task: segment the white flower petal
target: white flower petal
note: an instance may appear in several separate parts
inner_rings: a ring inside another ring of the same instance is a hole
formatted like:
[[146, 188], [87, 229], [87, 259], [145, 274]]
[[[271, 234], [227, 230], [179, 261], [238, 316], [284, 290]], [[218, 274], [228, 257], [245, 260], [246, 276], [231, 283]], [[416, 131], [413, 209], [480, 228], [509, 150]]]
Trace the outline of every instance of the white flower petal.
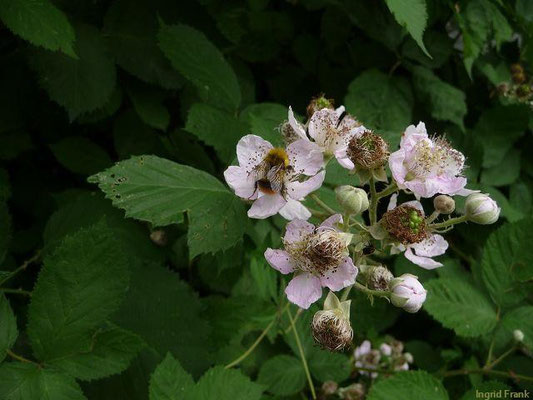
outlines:
[[323, 167], [324, 163], [322, 151], [320, 147], [317, 144], [304, 139], [300, 139], [288, 145], [286, 150], [289, 158], [290, 164], [293, 167], [296, 174], [302, 174], [310, 176], [314, 175]]
[[239, 165], [249, 172], [256, 166], [261, 163], [266, 155], [273, 147], [269, 142], [256, 135], [246, 135], [240, 139], [237, 145], [237, 156]]
[[301, 220], [306, 220], [310, 218], [312, 214], [300, 201], [295, 200], [289, 197], [286, 204], [279, 210], [279, 214], [284, 218], [288, 220], [298, 219]]
[[272, 195], [264, 195], [255, 200], [252, 206], [248, 211], [248, 217], [253, 218], [260, 219], [264, 219], [273, 215], [277, 214], [282, 207], [286, 204], [286, 200], [279, 194], [277, 193]]
[[325, 176], [325, 170], [316, 175], [302, 182], [295, 181], [286, 183], [286, 188], [288, 196], [295, 200], [301, 200], [310, 193], [320, 188], [324, 180]]

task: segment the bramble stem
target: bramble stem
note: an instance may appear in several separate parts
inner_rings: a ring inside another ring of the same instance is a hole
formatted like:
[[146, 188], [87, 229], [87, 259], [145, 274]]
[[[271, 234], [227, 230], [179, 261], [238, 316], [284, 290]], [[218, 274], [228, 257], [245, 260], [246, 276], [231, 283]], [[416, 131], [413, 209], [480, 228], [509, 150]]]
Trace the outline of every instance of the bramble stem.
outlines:
[[316, 399], [316, 395], [313, 382], [310, 374], [306, 358], [299, 337], [290, 309], [287, 309], [286, 311], [289, 317], [293, 330], [296, 342], [302, 361], [302, 362], [309, 386], [311, 391], [312, 399]]
[[6, 351], [6, 355], [7, 354], [12, 358], [21, 362], [28, 363], [30, 363], [36, 365], [40, 368], [41, 366], [40, 364], [36, 362], [25, 358], [13, 352], [9, 349], [7, 350]]
[[498, 364], [504, 359], [511, 354], [517, 349], [517, 346], [512, 346], [512, 347], [497, 358], [492, 362], [488, 363], [485, 368], [487, 369], [491, 369], [492, 368]]
[[273, 319], [262, 332], [258, 338], [254, 342], [243, 354], [236, 359], [225, 366], [224, 368], [227, 369], [231, 368], [237, 365], [249, 356], [261, 342], [273, 326], [278, 319], [281, 314], [287, 309], [290, 303], [287, 303], [282, 311], [276, 316]]
[[438, 211], [433, 211], [433, 213], [427, 218], [425, 222], [428, 224], [432, 223], [435, 219], [437, 219], [440, 214]]
[[378, 200], [391, 194], [397, 191], [398, 189], [397, 184], [394, 182], [391, 183], [391, 184], [381, 191], [377, 193], [377, 196]]
[[466, 215], [462, 216], [448, 219], [449, 220], [440, 223], [432, 224], [428, 225], [428, 228], [432, 229], [436, 229], [445, 228], [459, 223], [466, 222], [468, 219]]
[[371, 176], [369, 181], [370, 189], [370, 195], [371, 195], [369, 211], [370, 225], [374, 225], [377, 221], [377, 212], [378, 196], [376, 190], [375, 184], [375, 180], [373, 176]]
[[8, 293], [17, 294], [23, 295], [31, 297], [32, 293], [29, 291], [21, 289], [20, 289], [1, 288], [0, 287], [0, 292]]
[[374, 290], [370, 289], [363, 285], [358, 282], [355, 282], [353, 286], [359, 290], [367, 294], [379, 297], [387, 297], [387, 299], [390, 295], [390, 292], [386, 291], [382, 291]]
[[446, 377], [456, 376], [461, 375], [478, 374], [485, 375], [491, 375], [509, 378], [518, 380], [522, 380], [530, 382], [533, 382], [533, 377], [517, 374], [513, 372], [500, 371], [496, 370], [482, 369], [461, 369], [457, 370], [446, 371], [440, 375]]
[[353, 286], [354, 285], [349, 285], [351, 286], [346, 287], [342, 295], [340, 300], [341, 302], [346, 301]]
[[315, 194], [311, 194], [310, 196], [316, 204], [322, 208], [327, 212], [332, 215], [335, 214], [337, 214], [337, 211], [336, 211], [331, 208], [325, 203]]
[[16, 269], [11, 272], [6, 276], [2, 279], [0, 281], [0, 285], [1, 285], [6, 282], [10, 279], [12, 278], [20, 272], [24, 270], [32, 263], [36, 261], [40, 258], [41, 254], [41, 250], [38, 250], [31, 258], [27, 260], [20, 266]]

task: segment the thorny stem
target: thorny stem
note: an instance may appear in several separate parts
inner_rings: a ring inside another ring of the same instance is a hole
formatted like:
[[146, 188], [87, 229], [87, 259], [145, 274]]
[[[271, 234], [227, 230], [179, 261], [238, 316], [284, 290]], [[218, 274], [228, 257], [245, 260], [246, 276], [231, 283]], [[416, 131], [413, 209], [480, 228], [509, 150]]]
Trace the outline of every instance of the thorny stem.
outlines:
[[312, 399], [316, 399], [316, 395], [313, 382], [311, 377], [304, 352], [299, 337], [290, 309], [287, 309], [286, 311], [289, 317], [293, 330], [296, 342], [302, 361], [302, 362], [309, 386], [311, 391]]
[[254, 342], [243, 354], [233, 361], [228, 364], [223, 368], [227, 369], [232, 368], [240, 363], [250, 355], [261, 342], [271, 329], [277, 321], [282, 313], [287, 309], [290, 303], [287, 303], [281, 312], [276, 316], [273, 319], [262, 332], [258, 338]]
[[492, 362], [488, 363], [484, 368], [487, 369], [491, 369], [498, 364], [504, 359], [511, 354], [517, 349], [517, 346], [512, 346], [512, 347], [497, 358]]
[[41, 250], [38, 250], [31, 258], [27, 260], [20, 266], [16, 269], [11, 272], [6, 276], [2, 279], [0, 281], [0, 285], [1, 285], [6, 282], [10, 279], [12, 278], [20, 272], [24, 270], [32, 263], [36, 261], [40, 258], [41, 254]]
[[310, 196], [314, 201], [317, 205], [324, 209], [324, 210], [332, 215], [333, 214], [337, 214], [337, 212], [331, 208], [325, 203], [315, 194], [311, 194]]
[[9, 349], [5, 351], [10, 357], [21, 362], [34, 364], [40, 368], [41, 368], [41, 365], [40, 364], [36, 362], [25, 358], [13, 352]]
[[29, 291], [21, 289], [20, 289], [1, 288], [0, 287], [0, 292], [8, 293], [17, 294], [23, 295], [31, 297], [32, 293]]
[[437, 219], [440, 214], [438, 211], [433, 211], [433, 213], [426, 219], [426, 223], [428, 224], [432, 223], [435, 219]]
[[377, 196], [378, 200], [391, 194], [397, 191], [398, 189], [397, 184], [394, 182], [391, 183], [391, 184], [381, 191], [377, 193]]
[[439, 223], [437, 223], [428, 225], [429, 228], [433, 230], [443, 228], [445, 228], [459, 223], [466, 222], [468, 219], [466, 215], [462, 216], [448, 219], [449, 220]]
[[345, 213], [343, 217], [343, 229], [345, 232], [349, 232], [350, 222], [350, 215], [349, 213]]
[[377, 209], [378, 199], [376, 190], [374, 177], [370, 177], [369, 185], [370, 185], [371, 202], [370, 205], [369, 210], [370, 226], [374, 225], [377, 221]]

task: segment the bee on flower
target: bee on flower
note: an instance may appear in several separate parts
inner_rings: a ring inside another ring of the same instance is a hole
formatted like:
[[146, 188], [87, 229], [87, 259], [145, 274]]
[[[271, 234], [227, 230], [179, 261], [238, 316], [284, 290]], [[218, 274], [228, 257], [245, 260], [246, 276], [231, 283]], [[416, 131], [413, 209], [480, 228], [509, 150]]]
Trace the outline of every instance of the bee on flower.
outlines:
[[276, 148], [269, 142], [256, 135], [246, 135], [237, 143], [237, 155], [239, 166], [229, 166], [224, 173], [227, 184], [234, 190], [236, 195], [244, 199], [254, 201], [248, 212], [250, 218], [263, 219], [279, 213], [285, 218], [289, 220], [296, 218], [307, 220], [311, 215], [310, 211], [299, 201], [307, 195], [316, 190], [321, 186], [325, 176], [325, 171], [319, 172], [323, 166], [323, 156], [317, 145], [306, 140], [298, 140], [290, 144], [285, 148]]

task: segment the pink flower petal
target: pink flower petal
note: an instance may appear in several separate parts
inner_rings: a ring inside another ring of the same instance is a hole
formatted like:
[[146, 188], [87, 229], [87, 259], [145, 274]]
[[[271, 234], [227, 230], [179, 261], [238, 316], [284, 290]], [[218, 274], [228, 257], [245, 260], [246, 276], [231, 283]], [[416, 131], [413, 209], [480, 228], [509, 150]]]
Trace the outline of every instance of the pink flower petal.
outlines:
[[301, 139], [292, 143], [287, 146], [287, 153], [290, 161], [290, 165], [293, 167], [296, 174], [304, 174], [310, 176], [314, 175], [324, 166], [323, 154], [320, 147], [317, 144], [305, 139]]
[[404, 254], [406, 258], [415, 264], [425, 269], [431, 270], [442, 266], [442, 264], [438, 262], [435, 261], [429, 257], [424, 257], [415, 255], [410, 247], [408, 247]]
[[326, 109], [322, 109], [322, 110], [315, 112], [309, 121], [308, 130], [310, 135], [320, 146], [324, 146], [325, 142], [328, 132], [331, 128], [336, 128], [338, 121], [339, 117], [334, 110]]
[[450, 176], [440, 176], [432, 179], [435, 181], [435, 185], [438, 186], [438, 193], [445, 194], [454, 195], [463, 190], [467, 183], [467, 179], [464, 177], [458, 176], [460, 177]]
[[240, 139], [237, 145], [237, 156], [239, 163], [239, 165], [249, 172], [263, 160], [266, 155], [273, 147], [269, 142], [256, 135], [246, 135]]
[[291, 262], [289, 253], [283, 250], [278, 249], [274, 249], [268, 248], [264, 254], [265, 258], [270, 265], [272, 267], [277, 270], [283, 274], [287, 274], [293, 272], [294, 268]]
[[332, 229], [338, 230], [337, 224], [342, 224], [343, 222], [343, 218], [341, 214], [334, 214], [325, 220], [321, 223], [318, 229], [325, 228], [329, 229], [334, 228]]
[[248, 217], [253, 218], [260, 219], [264, 219], [273, 215], [277, 214], [282, 207], [286, 204], [286, 200], [279, 194], [275, 194], [271, 195], [264, 195], [256, 200], [248, 211]]
[[320, 188], [324, 180], [325, 176], [325, 170], [316, 175], [302, 182], [295, 181], [286, 183], [287, 193], [292, 199], [297, 200], [302, 199], [310, 193]]
[[329, 271], [323, 275], [320, 279], [322, 286], [327, 287], [333, 291], [337, 291], [342, 289], [350, 285], [354, 284], [358, 271], [350, 257], [346, 257], [342, 263], [338, 266], [336, 270]]
[[312, 214], [300, 201], [295, 200], [289, 197], [286, 204], [280, 209], [279, 214], [284, 218], [290, 221], [295, 219], [306, 220], [310, 218]]
[[400, 188], [402, 188], [408, 171], [404, 165], [405, 156], [405, 152], [401, 149], [389, 155], [389, 167], [391, 171], [393, 177], [397, 183]]
[[304, 139], [309, 140], [306, 133], [305, 129], [301, 123], [296, 119], [293, 112], [292, 107], [289, 106], [288, 116], [288, 120], [289, 124], [291, 127], [300, 138]]
[[390, 197], [389, 202], [387, 207], [387, 211], [389, 211], [395, 208], [396, 208], [397, 204], [397, 199], [398, 195], [399, 194], [395, 193]]
[[236, 195], [242, 198], [246, 199], [253, 200], [257, 198], [257, 191], [255, 187], [255, 183], [253, 178], [246, 172], [244, 168], [236, 166], [229, 166], [224, 173], [224, 176], [227, 183], [234, 191]]
[[424, 122], [420, 122], [416, 127], [413, 125], [408, 126], [402, 136], [401, 140], [400, 147], [406, 151], [410, 150], [415, 146], [418, 141], [429, 138], [428, 137], [427, 131]]
[[432, 257], [441, 255], [445, 253], [448, 248], [448, 243], [442, 236], [437, 234], [433, 234], [428, 238], [421, 242], [410, 245], [410, 246], [415, 252], [419, 256], [428, 257]]
[[315, 228], [314, 225], [303, 220], [295, 219], [288, 223], [286, 227], [286, 231], [285, 235], [283, 239], [285, 243], [293, 243], [302, 240], [303, 237], [314, 232]]
[[320, 299], [322, 292], [320, 281], [318, 278], [308, 273], [302, 273], [294, 276], [287, 286], [285, 290], [288, 300], [304, 309], [308, 309], [310, 305]]

